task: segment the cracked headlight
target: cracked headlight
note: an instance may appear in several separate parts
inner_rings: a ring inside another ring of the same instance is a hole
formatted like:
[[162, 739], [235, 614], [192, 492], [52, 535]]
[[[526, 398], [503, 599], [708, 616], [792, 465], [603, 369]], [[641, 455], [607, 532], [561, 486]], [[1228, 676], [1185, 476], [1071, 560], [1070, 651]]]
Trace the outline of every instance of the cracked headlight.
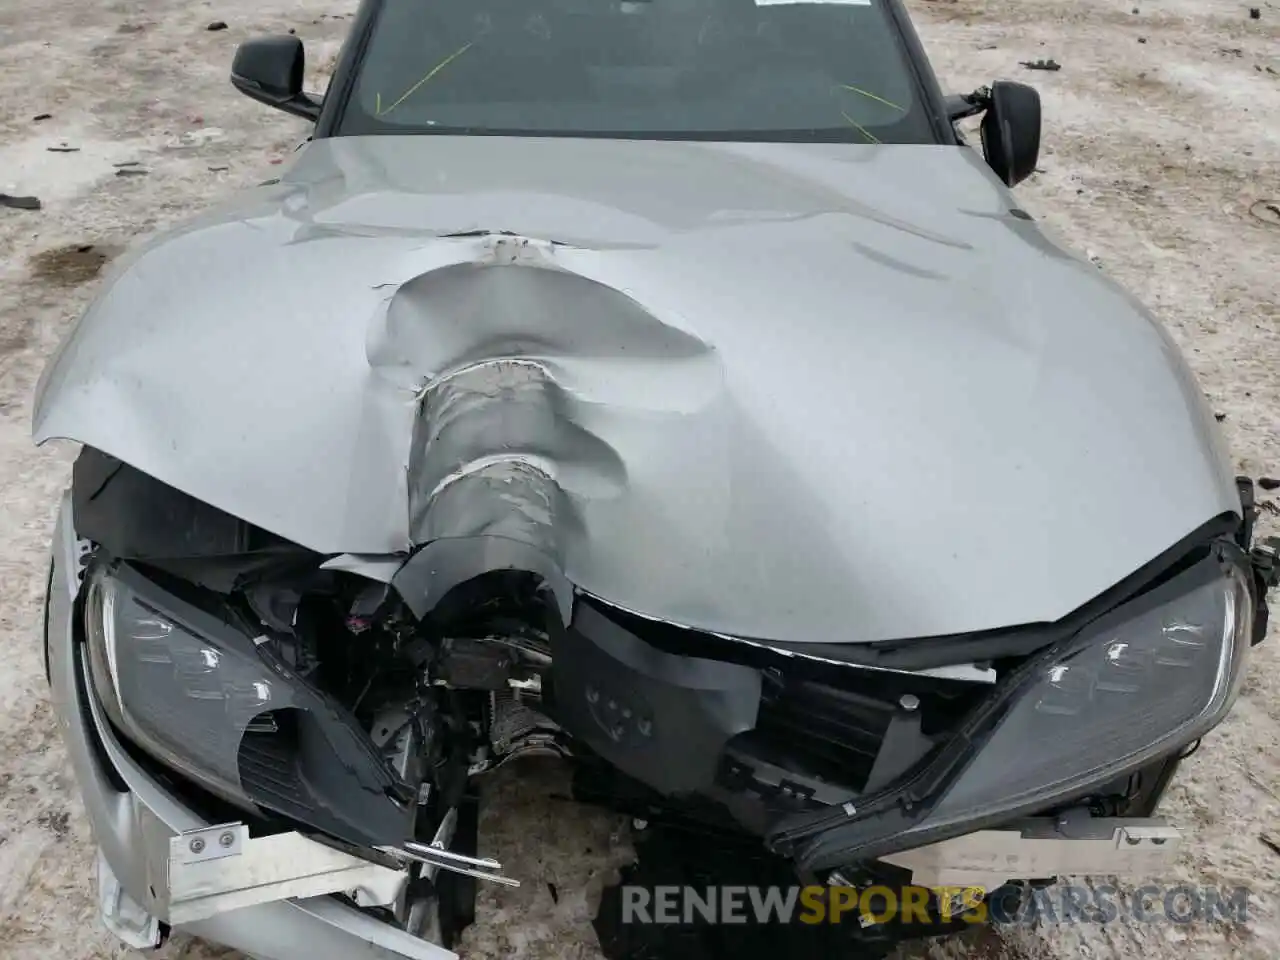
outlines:
[[1208, 562], [1121, 609], [1115, 616], [1090, 627], [1072, 649], [1045, 665], [1029, 680], [969, 765], [920, 826], [927, 830], [1032, 807], [1099, 785], [1202, 736], [1223, 719], [1238, 692], [1252, 630], [1251, 593], [1244, 572], [1238, 566]]
[[209, 639], [229, 633], [222, 622], [203, 624], [184, 622], [155, 603], [150, 603], [129, 585], [129, 570], [114, 574], [100, 568], [91, 572], [84, 603], [85, 630], [92, 683], [111, 722], [146, 752], [228, 800], [241, 805], [252, 804], [241, 787], [237, 756], [243, 732], [271, 720], [258, 716], [279, 706], [271, 672], [251, 650], [236, 650], [233, 644]]
[[[269, 809], [361, 846], [397, 844], [411, 825], [416, 790], [395, 777], [356, 720], [332, 700], [297, 677], [284, 662], [273, 661], [266, 645], [239, 627], [164, 590], [127, 564], [92, 567], [86, 583], [83, 610], [89, 672], [94, 691], [112, 725], [137, 747], [214, 794], [247, 810]], [[250, 745], [246, 734], [263, 734]]]

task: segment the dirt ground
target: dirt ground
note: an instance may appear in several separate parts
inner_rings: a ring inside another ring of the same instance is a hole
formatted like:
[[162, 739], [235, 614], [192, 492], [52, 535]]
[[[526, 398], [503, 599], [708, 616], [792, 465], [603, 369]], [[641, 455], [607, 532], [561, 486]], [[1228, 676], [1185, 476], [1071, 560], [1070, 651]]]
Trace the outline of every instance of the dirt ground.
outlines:
[[[307, 42], [316, 82], [336, 50], [354, 4], [337, 0], [113, 0], [0, 0], [0, 192], [40, 197], [41, 211], [0, 210], [0, 792], [0, 958], [134, 957], [97, 925], [91, 876], [91, 840], [50, 712], [36, 639], [53, 502], [67, 480], [72, 450], [30, 447], [30, 396], [44, 359], [95, 290], [95, 275], [121, 248], [243, 185], [271, 176], [304, 134], [302, 124], [237, 97], [225, 80], [235, 45], [248, 35], [294, 29]], [[913, 0], [912, 8], [944, 87], [960, 92], [1002, 76], [1030, 80], [1043, 92], [1046, 126], [1040, 171], [1018, 190], [1023, 206], [1152, 306], [1185, 350], [1222, 422], [1239, 471], [1280, 478], [1280, 225], [1267, 222], [1266, 202], [1280, 202], [1280, 0]], [[1165, 811], [1191, 834], [1177, 867], [1162, 882], [1252, 887], [1249, 925], [1045, 925], [918, 949], [913, 955], [1041, 958], [1178, 956], [1272, 958], [1280, 938], [1280, 856], [1262, 838], [1280, 839], [1280, 631], [1255, 652], [1247, 684], [1233, 715], [1182, 769]], [[500, 783], [486, 811], [484, 845], [527, 883], [520, 891], [486, 891], [463, 951], [470, 957], [585, 958], [597, 956], [590, 920], [599, 886], [628, 855], [628, 838], [616, 820], [558, 801], [555, 770], [533, 784]], [[1264, 495], [1263, 533], [1280, 533], [1280, 491]], [[168, 957], [207, 958], [221, 952], [179, 939], [164, 949]], [[1057, 59], [1059, 72], [1029, 72], [1019, 61]], [[1143, 510], [1144, 490], [1132, 490], [1133, 510]]]

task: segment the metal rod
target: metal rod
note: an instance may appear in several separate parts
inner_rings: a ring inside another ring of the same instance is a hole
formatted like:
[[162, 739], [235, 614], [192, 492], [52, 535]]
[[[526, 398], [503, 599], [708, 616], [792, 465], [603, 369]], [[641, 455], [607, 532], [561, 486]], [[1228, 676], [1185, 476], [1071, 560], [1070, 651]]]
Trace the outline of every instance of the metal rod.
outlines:
[[412, 859], [442, 869], [486, 880], [506, 886], [519, 887], [520, 881], [506, 877], [499, 872], [502, 868], [500, 863], [491, 859], [471, 857], [412, 841], [407, 841], [403, 848], [391, 847], [379, 847], [383, 852]]

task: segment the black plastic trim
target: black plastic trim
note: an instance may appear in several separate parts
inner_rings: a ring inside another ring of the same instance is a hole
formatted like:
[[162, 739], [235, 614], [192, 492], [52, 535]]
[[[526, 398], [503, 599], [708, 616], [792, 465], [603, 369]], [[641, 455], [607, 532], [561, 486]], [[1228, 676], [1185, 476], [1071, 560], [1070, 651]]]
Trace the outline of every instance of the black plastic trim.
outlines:
[[322, 108], [313, 133], [313, 140], [336, 136], [347, 107], [358, 71], [358, 67], [363, 60], [376, 17], [383, 0], [362, 0], [353, 18], [351, 29], [341, 49], [322, 104]]
[[900, 0], [883, 0], [883, 5], [896, 30], [903, 52], [916, 80], [917, 92], [923, 94], [923, 103], [929, 116], [931, 125], [940, 144], [963, 145], [949, 119], [946, 100], [933, 68], [904, 3]]
[[[49, 625], [51, 593], [55, 568], [55, 563], [51, 558], [46, 579], [46, 588], [42, 613], [42, 649], [44, 666], [47, 684], [52, 685], [51, 657], [49, 646]], [[75, 598], [72, 598], [73, 608]]]
[[755, 727], [761, 696], [760, 671], [730, 662], [669, 654], [658, 649], [590, 607], [580, 605], [569, 628], [552, 633], [553, 717], [564, 729], [622, 771], [666, 795], [708, 791], [715, 782], [725, 745], [735, 736]]

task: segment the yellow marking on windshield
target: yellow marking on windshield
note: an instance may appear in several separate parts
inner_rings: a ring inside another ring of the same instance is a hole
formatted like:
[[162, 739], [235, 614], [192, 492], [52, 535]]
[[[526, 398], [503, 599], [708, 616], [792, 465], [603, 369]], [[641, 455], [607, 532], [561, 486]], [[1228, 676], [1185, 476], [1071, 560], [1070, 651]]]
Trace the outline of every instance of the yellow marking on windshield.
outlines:
[[867, 91], [849, 84], [840, 84], [839, 87], [850, 91], [872, 100], [879, 102], [899, 111], [905, 112], [905, 108]]
[[450, 63], [466, 51], [473, 45], [473, 41], [469, 41], [460, 48], [437, 64], [421, 79], [384, 110], [381, 107], [381, 99], [380, 92], [376, 96], [376, 116], [383, 116], [387, 115], [432, 79]]
[[841, 113], [844, 119], [861, 133], [871, 143], [879, 144], [881, 142], [863, 126], [856, 121], [846, 112], [841, 109]]

